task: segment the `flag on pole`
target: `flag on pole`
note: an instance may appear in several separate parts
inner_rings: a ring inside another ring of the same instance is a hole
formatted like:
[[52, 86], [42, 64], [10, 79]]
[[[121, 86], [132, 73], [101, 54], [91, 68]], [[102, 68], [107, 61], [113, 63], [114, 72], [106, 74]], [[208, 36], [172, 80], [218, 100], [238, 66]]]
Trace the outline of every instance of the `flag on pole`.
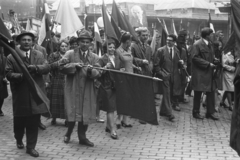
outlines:
[[122, 13], [119, 9], [115, 1], [116, 0], [113, 0], [112, 9], [112, 13], [111, 15], [112, 17], [115, 21], [117, 25], [118, 26], [123, 30], [130, 32], [129, 31], [126, 21], [125, 23], [125, 20]]
[[178, 35], [176, 31], [175, 24], [173, 18], [171, 20], [171, 31], [175, 36], [179, 36]]
[[42, 20], [41, 26], [40, 28], [39, 35], [38, 44], [42, 46], [47, 49], [46, 50], [48, 55], [53, 52], [52, 42], [50, 26], [51, 24], [50, 19], [50, 15], [48, 5], [45, 1], [44, 6], [44, 12], [45, 12], [43, 17]]
[[[154, 94], [155, 96], [153, 85], [154, 81], [150, 78], [144, 78], [137, 76], [133, 74], [127, 74], [123, 72], [110, 72], [111, 76], [113, 79], [115, 83], [114, 85], [116, 89], [116, 104], [117, 112], [118, 114], [127, 115], [137, 119], [139, 119], [154, 125], [158, 125], [157, 114], [154, 99]], [[144, 94], [144, 93], [148, 93], [149, 94]]]
[[165, 31], [167, 35], [169, 34], [166, 24], [164, 18], [163, 21], [163, 26]]
[[102, 15], [104, 24], [104, 28], [105, 34], [107, 37], [107, 38], [111, 38], [115, 40], [117, 42], [119, 42], [118, 38], [110, 21], [109, 16], [107, 12], [106, 6], [105, 5], [104, 0], [103, 0], [102, 9]]
[[31, 20], [27, 19], [26, 29], [24, 30], [29, 31], [31, 30], [31, 26], [30, 21]]
[[183, 28], [182, 27], [182, 20], [181, 18], [179, 30], [180, 32]]
[[208, 27], [212, 29], [213, 31], [214, 34], [215, 32], [214, 28], [211, 18], [210, 10], [208, 10], [209, 18], [208, 23]]
[[96, 22], [94, 22], [94, 32], [95, 42], [96, 48], [95, 46], [96, 50], [97, 53], [95, 54], [99, 55], [100, 58], [102, 54], [101, 52], [101, 49], [99, 49], [101, 44], [102, 44], [102, 39], [101, 39], [99, 30], [98, 26]]
[[[36, 103], [39, 105], [43, 103], [47, 106], [48, 110], [49, 108], [49, 101], [47, 97], [33, 79], [27, 69], [23, 61], [22, 62], [22, 57], [19, 56], [22, 55], [22, 54], [19, 48], [15, 46], [10, 35], [1, 18], [0, 19], [0, 45], [7, 49], [12, 55], [16, 62], [19, 67], [22, 71], [24, 77], [28, 83], [31, 93], [32, 96]], [[14, 49], [15, 47], [15, 51]]]
[[154, 27], [154, 29], [153, 33], [154, 31], [152, 41], [150, 45], [150, 46], [152, 50], [152, 54], [154, 54], [156, 49], [156, 39], [157, 35], [157, 31]]
[[59, 4], [58, 8], [56, 12], [55, 19], [56, 22], [61, 24], [61, 39], [64, 39], [71, 35], [73, 35], [76, 31], [80, 30], [84, 27], [77, 14], [70, 2], [69, 0], [61, 0]]

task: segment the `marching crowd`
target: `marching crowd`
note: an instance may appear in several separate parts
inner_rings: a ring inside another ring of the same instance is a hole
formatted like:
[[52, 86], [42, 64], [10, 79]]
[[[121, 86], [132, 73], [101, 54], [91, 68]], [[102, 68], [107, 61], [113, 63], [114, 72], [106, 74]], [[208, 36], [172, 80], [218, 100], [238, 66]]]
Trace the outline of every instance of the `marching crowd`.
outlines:
[[[178, 103], [188, 103], [185, 95], [191, 97], [193, 92], [193, 103], [192, 116], [197, 119], [201, 119], [205, 118], [200, 114], [200, 107], [201, 101], [206, 110], [206, 118], [210, 118], [214, 120], [218, 120], [218, 105], [228, 108], [232, 111], [232, 106], [234, 87], [233, 83], [235, 67], [238, 61], [234, 56], [234, 52], [223, 53], [223, 44], [224, 34], [220, 31], [216, 32], [213, 38], [213, 30], [207, 27], [203, 28], [200, 36], [195, 36], [190, 40], [187, 30], [181, 30], [177, 37], [173, 34], [167, 34], [166, 45], [161, 45], [159, 33], [157, 36], [155, 51], [150, 47], [151, 41], [149, 29], [140, 27], [135, 30], [138, 36], [138, 41], [133, 41], [133, 36], [128, 32], [122, 31], [121, 35], [120, 44], [112, 39], [104, 39], [104, 33], [100, 33], [104, 42], [101, 49], [103, 54], [100, 58], [96, 53], [93, 34], [87, 30], [81, 31], [78, 37], [72, 37], [68, 39], [60, 40], [60, 35], [52, 35], [56, 42], [53, 46], [55, 52], [47, 54], [46, 49], [37, 44], [38, 37], [38, 33], [34, 31], [25, 32], [13, 37], [16, 45], [16, 50], [19, 50], [20, 55], [29, 72], [34, 80], [50, 100], [50, 109], [47, 108], [45, 104], [38, 105], [33, 98], [31, 91], [22, 71], [11, 54], [5, 57], [6, 53], [0, 55], [0, 76], [1, 80], [0, 89], [0, 107], [3, 105], [4, 99], [8, 96], [7, 89], [7, 85], [9, 80], [12, 94], [13, 117], [13, 127], [17, 148], [22, 149], [25, 147], [22, 140], [25, 132], [26, 134], [26, 152], [34, 157], [38, 157], [39, 155], [35, 148], [37, 142], [38, 132], [38, 128], [47, 129], [41, 122], [41, 116], [52, 117], [51, 125], [55, 125], [58, 118], [66, 120], [64, 124], [67, 128], [67, 132], [64, 136], [64, 142], [69, 143], [76, 121], [78, 124], [78, 134], [79, 144], [93, 147], [94, 145], [86, 136], [86, 132], [89, 124], [96, 122], [104, 122], [99, 116], [99, 111], [102, 110], [106, 112], [106, 130], [112, 139], [119, 139], [116, 130], [122, 127], [130, 128], [132, 126], [127, 115], [118, 115], [116, 120], [114, 114], [116, 110], [116, 92], [109, 73], [101, 69], [106, 69], [119, 70], [123, 72], [133, 73], [162, 79], [161, 85], [155, 87], [156, 94], [160, 93], [163, 95], [159, 114], [168, 118], [172, 122], [176, 121], [172, 110], [181, 111], [181, 107]], [[223, 97], [220, 104], [215, 103], [219, 94], [219, 89], [224, 91]], [[0, 108], [0, 116], [5, 116]], [[146, 124], [146, 122], [139, 120], [140, 124]], [[228, 106], [225, 102], [226, 98], [228, 102]]]

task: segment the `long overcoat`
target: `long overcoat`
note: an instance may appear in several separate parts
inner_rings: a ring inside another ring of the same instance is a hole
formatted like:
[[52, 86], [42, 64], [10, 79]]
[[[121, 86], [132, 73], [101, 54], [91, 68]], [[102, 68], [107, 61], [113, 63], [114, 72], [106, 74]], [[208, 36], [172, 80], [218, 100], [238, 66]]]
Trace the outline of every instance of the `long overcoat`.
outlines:
[[[5, 70], [6, 72], [6, 76], [10, 83], [12, 93], [13, 107], [13, 112], [14, 116], [30, 116], [34, 114], [41, 114], [49, 112], [49, 109], [45, 104], [37, 105], [32, 96], [30, 90], [28, 82], [23, 78], [23, 80], [21, 81], [16, 81], [15, 76], [23, 73], [22, 72], [22, 71], [15, 60], [11, 54], [7, 58], [7, 62]], [[45, 84], [43, 79], [43, 75], [49, 73], [50, 69], [50, 67], [45, 59], [43, 54], [40, 52], [36, 50], [32, 49], [30, 55], [30, 60], [29, 64], [38, 66], [38, 73], [31, 75], [33, 79], [42, 90], [45, 94]], [[22, 57], [23, 61], [25, 61], [24, 57], [23, 59]]]
[[78, 63], [82, 63], [86, 65], [90, 65], [97, 66], [99, 58], [97, 55], [89, 51], [86, 58], [83, 57], [79, 47], [75, 49], [66, 52], [62, 59], [60, 60], [60, 64], [66, 64], [59, 69], [62, 73], [67, 75], [66, 78], [64, 92], [64, 99], [66, 115], [67, 121], [71, 122], [76, 121], [80, 121], [84, 123], [84, 124], [88, 124], [96, 122], [96, 100], [97, 89], [94, 84], [94, 79], [100, 77], [100, 73], [97, 69], [92, 69], [91, 76], [88, 76], [87, 71], [87, 67], [82, 67], [81, 69], [77, 69], [76, 66]]
[[[152, 51], [151, 47], [147, 44], [145, 44], [145, 48], [143, 47], [144, 46], [138, 43], [134, 42], [131, 45], [131, 50], [133, 57], [133, 62], [135, 66], [140, 67], [141, 67], [142, 71], [142, 74], [148, 76], [152, 76], [153, 63], [151, 62], [153, 62], [152, 57]], [[145, 59], [149, 61], [149, 63], [148, 65], [143, 63], [143, 59]]]
[[193, 47], [192, 56], [192, 89], [195, 91], [210, 92], [214, 90], [213, 79], [212, 80], [213, 74], [213, 69], [210, 68], [210, 63], [213, 63], [214, 57], [214, 50], [212, 46], [213, 45], [208, 45], [202, 40], [204, 39], [201, 39], [194, 43]]
[[[180, 55], [178, 50], [177, 47], [174, 47], [174, 56], [172, 60], [172, 58], [166, 45], [163, 47], [159, 48], [156, 54], [156, 57], [154, 65], [155, 65], [156, 74], [157, 74], [156, 76], [162, 79], [164, 84], [164, 81], [168, 81], [172, 83], [173, 83], [173, 95], [181, 95], [183, 91], [182, 90], [182, 75], [183, 71], [180, 67], [179, 69], [178, 63], [180, 59], [183, 59], [185, 64], [186, 64], [186, 59], [184, 59], [184, 54]], [[165, 79], [166, 74], [170, 74], [169, 78]]]
[[5, 76], [5, 72], [6, 58], [4, 55], [1, 55], [2, 54], [4, 53], [0, 53], [0, 96], [0, 100], [7, 98], [8, 96], [7, 83], [3, 81], [3, 80]]

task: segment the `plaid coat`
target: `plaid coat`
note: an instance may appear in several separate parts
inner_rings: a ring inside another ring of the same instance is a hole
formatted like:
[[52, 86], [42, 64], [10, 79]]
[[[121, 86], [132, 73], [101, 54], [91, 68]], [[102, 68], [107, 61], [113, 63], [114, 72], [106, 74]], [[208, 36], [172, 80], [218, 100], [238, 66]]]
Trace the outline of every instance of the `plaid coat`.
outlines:
[[[64, 91], [65, 75], [59, 72], [59, 68], [57, 67], [51, 67], [51, 72], [50, 70], [51, 78], [51, 83], [50, 88], [48, 92], [48, 97], [50, 101], [50, 111], [52, 115], [53, 118], [61, 118], [65, 119], [64, 99]], [[50, 64], [54, 64], [52, 63], [56, 62], [61, 59], [60, 53], [56, 52], [55, 53], [51, 53], [48, 58], [49, 65]]]

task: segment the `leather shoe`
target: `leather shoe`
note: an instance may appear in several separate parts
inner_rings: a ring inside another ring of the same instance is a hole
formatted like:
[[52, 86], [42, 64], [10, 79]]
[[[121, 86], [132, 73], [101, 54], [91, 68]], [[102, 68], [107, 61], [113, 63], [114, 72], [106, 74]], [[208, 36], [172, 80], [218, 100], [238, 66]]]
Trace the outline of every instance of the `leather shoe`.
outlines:
[[70, 137], [66, 136], [64, 136], [64, 143], [69, 143], [70, 139]]
[[206, 118], [210, 118], [214, 120], [218, 120], [219, 118], [217, 114], [215, 113], [211, 114], [207, 113], [206, 116]]
[[1, 110], [0, 115], [0, 116], [4, 116], [4, 114]]
[[168, 115], [169, 121], [174, 122], [175, 122], [175, 116], [174, 115], [170, 115], [169, 117]]
[[31, 155], [33, 157], [39, 157], [39, 153], [34, 149], [28, 149], [27, 148], [26, 153]]
[[146, 124], [146, 122], [141, 120], [139, 120], [139, 123], [142, 124]]
[[180, 107], [178, 106], [173, 106], [172, 108], [176, 111], [181, 111]]
[[193, 114], [193, 117], [197, 119], [203, 119], [205, 118], [198, 113], [194, 113], [196, 114]]
[[18, 149], [23, 149], [24, 147], [24, 145], [22, 141], [21, 142], [17, 142], [17, 144], [16, 144]]
[[87, 139], [82, 139], [84, 140], [80, 140], [79, 144], [84, 145], [91, 147], [94, 147], [94, 143], [91, 142]]
[[46, 126], [44, 125], [40, 122], [38, 126], [40, 129], [45, 130], [46, 130]]
[[110, 137], [115, 140], [119, 138], [118, 137], [117, 133], [112, 133], [111, 132]]
[[121, 125], [125, 128], [131, 128], [133, 126], [131, 124], [127, 124], [122, 121], [121, 120]]

